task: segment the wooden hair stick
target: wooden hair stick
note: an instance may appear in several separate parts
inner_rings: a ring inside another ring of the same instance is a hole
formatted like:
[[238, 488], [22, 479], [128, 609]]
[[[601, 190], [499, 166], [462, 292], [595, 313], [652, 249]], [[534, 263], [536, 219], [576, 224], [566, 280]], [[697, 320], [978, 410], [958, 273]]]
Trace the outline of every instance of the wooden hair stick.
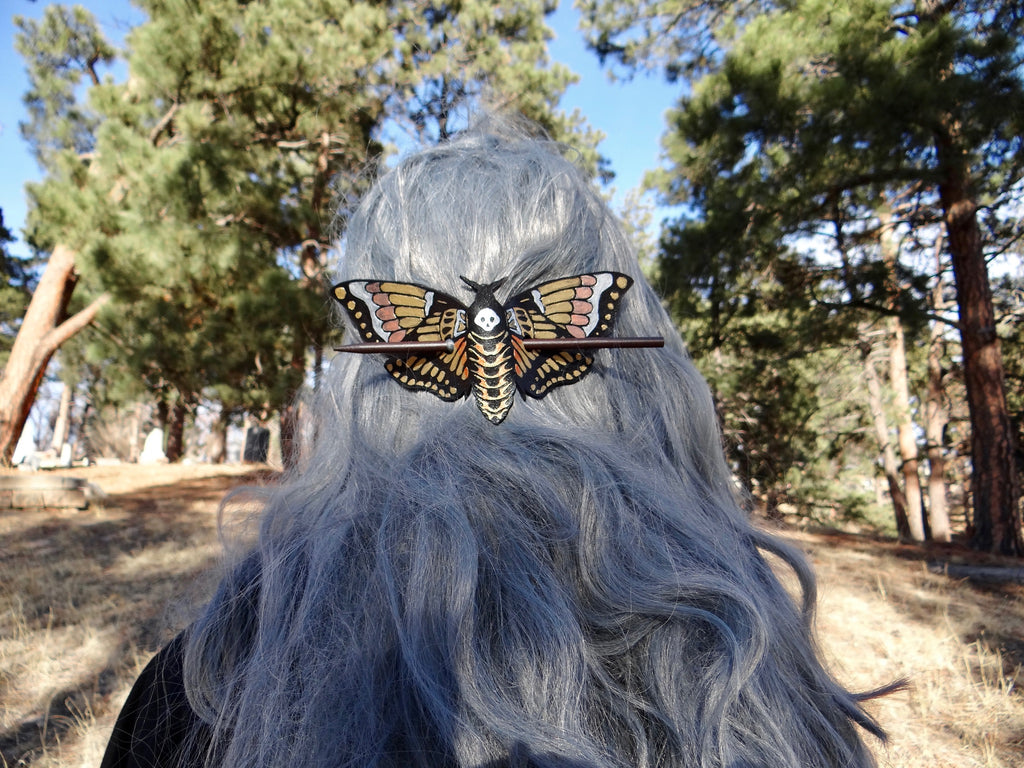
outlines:
[[[655, 348], [664, 346], [664, 337], [587, 337], [583, 338], [563, 337], [544, 339], [523, 338], [523, 345], [528, 350], [590, 349], [597, 348]], [[335, 348], [336, 351], [363, 354], [388, 354], [437, 353], [451, 351], [454, 343], [451, 339], [443, 341], [377, 342], [351, 344]]]

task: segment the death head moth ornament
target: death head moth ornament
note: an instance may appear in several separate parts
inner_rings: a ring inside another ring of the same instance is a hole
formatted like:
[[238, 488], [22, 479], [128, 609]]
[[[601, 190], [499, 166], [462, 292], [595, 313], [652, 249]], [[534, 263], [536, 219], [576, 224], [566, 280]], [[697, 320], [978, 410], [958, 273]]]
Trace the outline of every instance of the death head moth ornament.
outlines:
[[505, 280], [485, 285], [461, 278], [476, 296], [468, 307], [448, 294], [417, 284], [382, 280], [351, 280], [334, 286], [333, 295], [349, 314], [364, 342], [340, 347], [338, 351], [388, 354], [385, 367], [389, 374], [409, 390], [425, 390], [446, 401], [456, 401], [472, 393], [481, 412], [491, 423], [500, 424], [510, 412], [517, 389], [521, 395], [541, 399], [554, 387], [575, 382], [590, 370], [594, 359], [586, 350], [596, 347], [661, 346], [662, 338], [608, 339], [622, 297], [634, 282], [629, 276], [614, 272], [595, 272], [545, 282], [514, 296], [502, 305], [494, 294]]

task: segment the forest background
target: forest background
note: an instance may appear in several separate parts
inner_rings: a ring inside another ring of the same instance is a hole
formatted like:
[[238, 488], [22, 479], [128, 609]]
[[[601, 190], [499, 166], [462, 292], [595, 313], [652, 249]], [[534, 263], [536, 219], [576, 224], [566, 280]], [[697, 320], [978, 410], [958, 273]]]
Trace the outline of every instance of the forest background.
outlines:
[[[1021, 556], [1022, 297], [1021, 222], [1024, 10], [1020, 2], [729, 2], [677, 0], [579, 0], [582, 39], [619, 85], [616, 96], [628, 105], [632, 81], [652, 74], [676, 91], [676, 106], [666, 117], [660, 162], [644, 179], [669, 217], [661, 223], [636, 194], [616, 199], [645, 263], [716, 395], [731, 464], [753, 507], [767, 516], [867, 527], [914, 541], [960, 537], [977, 548]], [[324, 311], [324, 288], [348, 204], [396, 150], [447, 138], [483, 105], [520, 112], [572, 147], [600, 183], [610, 183], [613, 171], [586, 116], [560, 105], [574, 74], [549, 54], [551, 2], [377, 3], [144, 0], [141, 22], [115, 47], [86, 11], [51, 4], [38, 21], [21, 21], [18, 48], [31, 81], [22, 133], [44, 174], [28, 187], [27, 258], [3, 251], [0, 454], [8, 462], [44, 376], [61, 377], [66, 394], [43, 441], [55, 449], [72, 440], [82, 455], [133, 460], [150, 425], [164, 428], [167, 458], [223, 459], [227, 425], [245, 420], [273, 426], [285, 465], [295, 460], [302, 432], [301, 393], [316, 386], [337, 337]]]

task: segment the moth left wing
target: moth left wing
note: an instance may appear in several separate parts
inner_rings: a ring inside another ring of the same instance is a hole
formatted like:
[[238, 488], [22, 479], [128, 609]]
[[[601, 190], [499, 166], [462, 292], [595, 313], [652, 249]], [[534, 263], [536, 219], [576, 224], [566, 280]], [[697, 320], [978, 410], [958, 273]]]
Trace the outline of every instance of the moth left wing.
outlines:
[[465, 332], [465, 309], [460, 302], [448, 295], [417, 284], [385, 281], [355, 280], [334, 285], [333, 294], [348, 313], [365, 341], [389, 343], [405, 341], [443, 341]]
[[589, 370], [593, 362], [592, 356], [571, 348], [553, 351], [528, 350], [523, 339], [583, 338], [604, 336], [611, 332], [620, 300], [633, 282], [627, 275], [613, 272], [598, 272], [568, 277], [543, 283], [514, 297], [505, 308], [512, 337], [517, 385], [522, 394], [537, 398], [543, 397], [552, 387], [576, 381]]
[[403, 357], [389, 357], [384, 366], [391, 376], [409, 389], [428, 391], [445, 400], [452, 401], [467, 396], [472, 389], [466, 359], [466, 309], [459, 301], [448, 295], [417, 284], [374, 280], [356, 280], [337, 284], [333, 290], [334, 296], [348, 313], [364, 340], [384, 344], [405, 341], [453, 341], [453, 348], [447, 352], [415, 354]]

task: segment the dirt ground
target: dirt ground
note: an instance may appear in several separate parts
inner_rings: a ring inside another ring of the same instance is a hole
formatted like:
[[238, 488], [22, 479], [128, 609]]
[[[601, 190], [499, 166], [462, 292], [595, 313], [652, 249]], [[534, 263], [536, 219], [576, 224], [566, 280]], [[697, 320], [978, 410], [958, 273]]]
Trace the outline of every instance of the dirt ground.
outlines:
[[[250, 466], [121, 465], [64, 471], [92, 483], [97, 495], [87, 510], [12, 510], [0, 515], [0, 766], [97, 766], [113, 721], [135, 677], [154, 652], [188, 622], [215, 582], [220, 549], [217, 533], [217, 504], [228, 490], [240, 484], [261, 484], [273, 479], [270, 469]], [[788, 529], [779, 532], [807, 553], [819, 574], [818, 632], [823, 650], [841, 680], [853, 689], [867, 690], [901, 677], [909, 680], [909, 689], [870, 703], [869, 709], [891, 733], [888, 745], [874, 745], [881, 766], [940, 766], [1008, 768], [1024, 765], [1024, 593], [1022, 562], [974, 554], [956, 546], [915, 547], [870, 537]]]

